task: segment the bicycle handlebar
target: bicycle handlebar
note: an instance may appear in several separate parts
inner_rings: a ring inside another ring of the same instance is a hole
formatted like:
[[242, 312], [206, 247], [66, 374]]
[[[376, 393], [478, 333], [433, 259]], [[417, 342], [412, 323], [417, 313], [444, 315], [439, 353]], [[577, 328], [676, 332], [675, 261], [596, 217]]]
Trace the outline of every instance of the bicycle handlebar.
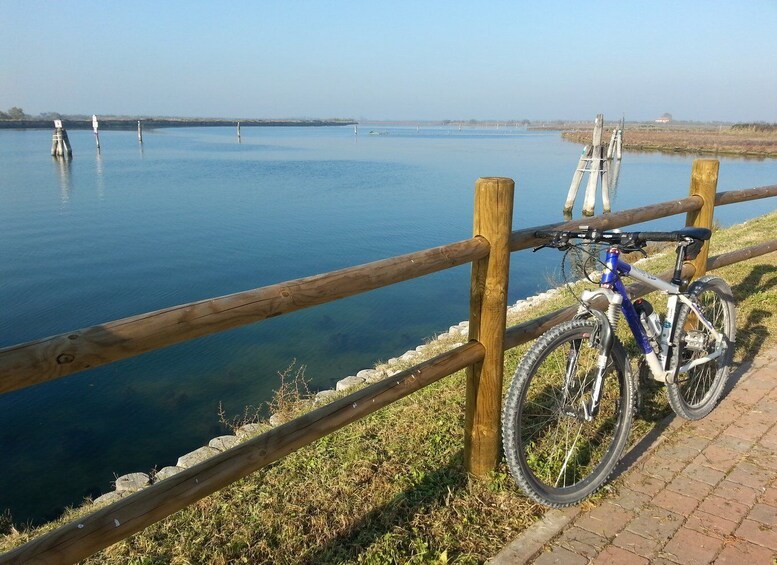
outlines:
[[576, 230], [540, 230], [535, 232], [535, 237], [554, 240], [549, 245], [554, 247], [568, 244], [569, 239], [582, 239], [597, 243], [605, 243], [633, 248], [643, 248], [649, 241], [658, 242], [684, 242], [703, 241], [710, 238], [711, 231], [705, 228], [686, 228], [679, 230], [667, 232], [653, 232], [649, 231], [637, 232], [625, 232], [603, 231], [593, 228], [587, 228]]

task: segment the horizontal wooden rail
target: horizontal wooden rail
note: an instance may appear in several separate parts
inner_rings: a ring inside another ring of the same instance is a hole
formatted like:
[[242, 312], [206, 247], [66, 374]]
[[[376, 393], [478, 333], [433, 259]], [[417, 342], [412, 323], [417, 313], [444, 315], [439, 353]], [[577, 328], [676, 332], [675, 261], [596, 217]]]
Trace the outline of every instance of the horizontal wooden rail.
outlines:
[[773, 239], [765, 242], [709, 258], [707, 262], [707, 269], [710, 270], [719, 268], [750, 259], [776, 251], [777, 251], [777, 239]]
[[715, 201], [715, 206], [731, 204], [769, 197], [777, 196], [777, 185], [769, 185], [761, 187], [723, 192], [716, 194]]
[[[533, 236], [537, 230], [546, 230], [576, 228], [581, 225], [585, 225], [602, 229], [614, 229], [683, 213], [698, 211], [702, 205], [701, 197], [690, 196], [683, 199], [655, 204], [594, 217], [574, 220], [539, 226], [513, 231], [510, 240], [511, 251], [518, 251], [538, 245], [541, 241]], [[715, 206], [724, 205], [777, 196], [777, 184], [762, 187], [722, 192], [717, 194], [715, 200]]]
[[73, 521], [0, 556], [1, 564], [42, 563], [73, 563], [125, 538], [284, 456], [440, 379], [484, 359], [485, 349], [480, 343], [473, 341], [369, 386], [262, 434], [199, 464], [133, 494], [80, 519]]
[[541, 240], [535, 237], [534, 233], [538, 230], [548, 230], [578, 228], [581, 224], [602, 229], [613, 229], [686, 212], [698, 210], [702, 205], [701, 199], [696, 197], [688, 197], [680, 200], [669, 201], [661, 203], [588, 218], [574, 220], [523, 229], [512, 232], [510, 243], [510, 251], [517, 251], [529, 248], [540, 244]]
[[468, 240], [319, 275], [276, 284], [230, 295], [177, 306], [6, 348], [0, 350], [0, 394], [12, 391], [195, 338], [230, 329], [268, 318], [398, 283], [483, 258], [489, 254], [489, 242], [481, 237], [476, 237]]

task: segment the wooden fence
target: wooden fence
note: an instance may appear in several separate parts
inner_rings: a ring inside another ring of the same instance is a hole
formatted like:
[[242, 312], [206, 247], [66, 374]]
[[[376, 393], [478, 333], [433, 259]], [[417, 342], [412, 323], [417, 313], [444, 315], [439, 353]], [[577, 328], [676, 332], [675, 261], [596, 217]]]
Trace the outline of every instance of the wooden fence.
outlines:
[[[463, 368], [467, 368], [467, 396], [464, 438], [466, 469], [475, 474], [485, 474], [498, 463], [504, 350], [532, 340], [554, 325], [575, 315], [575, 306], [505, 329], [505, 320], [510, 254], [540, 243], [533, 235], [537, 229], [578, 227], [580, 220], [511, 231], [514, 181], [504, 178], [481, 178], [475, 184], [474, 237], [456, 243], [310, 277], [169, 308], [23, 344], [0, 349], [0, 394], [9, 392], [177, 343], [382, 287], [466, 263], [472, 263], [469, 342], [454, 349], [351, 394], [242, 443], [203, 462], [0, 555], [0, 563], [71, 563], [129, 536], [229, 484], [338, 429]], [[608, 230], [686, 212], [686, 225], [710, 227], [715, 206], [777, 196], [777, 185], [716, 194], [718, 161], [698, 160], [693, 163], [690, 193], [686, 198], [586, 219], [584, 224]], [[777, 239], [707, 259], [708, 243], [697, 259], [683, 268], [685, 277], [701, 276], [704, 272], [777, 250]], [[638, 283], [630, 288], [634, 298], [650, 290]]]

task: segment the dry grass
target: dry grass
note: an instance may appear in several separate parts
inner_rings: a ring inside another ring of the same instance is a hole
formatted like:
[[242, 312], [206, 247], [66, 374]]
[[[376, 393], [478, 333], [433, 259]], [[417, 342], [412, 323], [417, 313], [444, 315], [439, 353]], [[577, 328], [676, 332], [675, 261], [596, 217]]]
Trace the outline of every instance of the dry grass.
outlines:
[[[462, 433], [464, 417], [464, 376], [461, 372], [435, 384], [283, 459], [88, 559], [86, 563], [444, 563], [482, 563], [496, 552], [545, 512], [531, 502], [516, 488], [503, 463], [484, 480], [468, 476], [462, 469]], [[772, 254], [717, 271], [733, 285], [739, 309], [737, 359], [738, 363], [777, 343], [777, 254]], [[772, 238], [777, 226], [777, 212], [714, 235], [713, 255]], [[653, 428], [667, 410], [661, 389], [652, 389], [638, 419], [634, 439]], [[513, 317], [512, 324], [573, 303], [571, 296], [557, 296]], [[51, 523], [39, 529], [0, 537], [0, 551], [7, 550], [58, 525]], [[670, 267], [675, 254], [665, 253], [640, 265], [653, 273]], [[507, 374], [511, 374], [525, 346], [507, 352]], [[71, 511], [67, 518], [90, 512], [89, 506]], [[288, 407], [297, 400], [285, 398]]]
[[[742, 129], [730, 127], [715, 127], [627, 126], [623, 134], [623, 148], [627, 150], [659, 151], [666, 152], [681, 152], [703, 154], [737, 155], [760, 158], [767, 157], [777, 157], [777, 131], [758, 131], [751, 129]], [[591, 128], [562, 132], [564, 139], [582, 144], [591, 144]], [[611, 130], [604, 132], [603, 139], [608, 141]]]

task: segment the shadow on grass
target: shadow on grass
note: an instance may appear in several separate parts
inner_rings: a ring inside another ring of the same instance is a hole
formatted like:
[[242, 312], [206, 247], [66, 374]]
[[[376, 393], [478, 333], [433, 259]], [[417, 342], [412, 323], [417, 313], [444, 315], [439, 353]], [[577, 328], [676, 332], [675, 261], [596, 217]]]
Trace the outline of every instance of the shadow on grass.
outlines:
[[436, 506], [445, 504], [447, 498], [467, 485], [468, 477], [463, 465], [463, 452], [459, 452], [447, 465], [429, 473], [412, 487], [393, 498], [389, 503], [367, 514], [352, 525], [348, 531], [330, 540], [325, 544], [317, 548], [299, 562], [310, 565], [324, 563], [337, 563], [356, 560], [368, 547], [398, 529], [410, 528], [416, 515], [424, 512]]
[[[735, 365], [735, 370], [729, 378], [724, 396], [728, 394], [733, 387], [752, 366], [754, 360], [761, 350], [770, 333], [769, 325], [764, 323], [775, 314], [768, 310], [755, 308], [751, 311], [744, 323], [739, 322], [736, 338], [736, 355], [743, 360]], [[777, 266], [771, 265], [756, 265], [743, 280], [732, 288], [736, 304], [757, 293], [767, 292], [777, 287]]]
[[[733, 286], [732, 290], [737, 303], [755, 293], [767, 291], [777, 286], [777, 266], [771, 265], [756, 265], [746, 277], [738, 284]], [[776, 275], [765, 280], [766, 276], [772, 274]]]

